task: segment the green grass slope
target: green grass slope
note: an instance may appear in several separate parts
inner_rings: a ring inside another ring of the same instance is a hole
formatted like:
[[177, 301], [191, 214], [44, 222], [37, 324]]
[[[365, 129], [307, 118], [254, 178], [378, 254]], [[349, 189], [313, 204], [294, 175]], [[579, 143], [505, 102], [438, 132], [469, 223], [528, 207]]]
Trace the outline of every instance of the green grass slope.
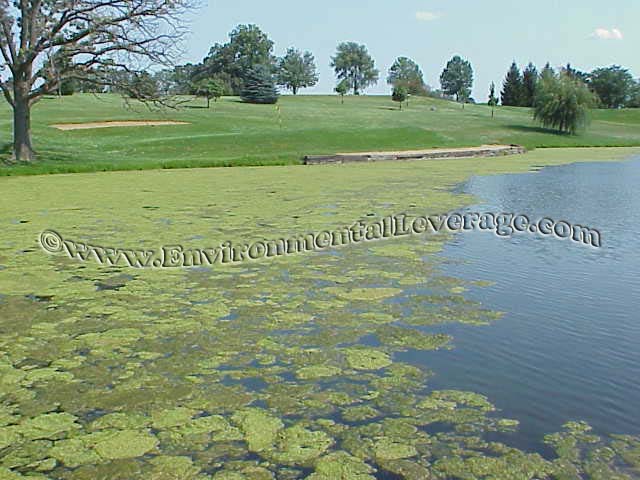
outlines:
[[[248, 105], [227, 97], [206, 109], [204, 100], [196, 100], [177, 110], [153, 111], [140, 104], [129, 106], [117, 95], [76, 95], [69, 97], [43, 99], [33, 110], [33, 138], [39, 156], [36, 164], [28, 166], [1, 166], [0, 175], [9, 175], [114, 170], [249, 165], [278, 165], [299, 163], [305, 154], [327, 154], [350, 151], [472, 146], [489, 143], [520, 144], [530, 148], [592, 146], [640, 146], [640, 110], [595, 111], [590, 127], [577, 136], [560, 135], [539, 127], [532, 121], [529, 109], [504, 107], [496, 109], [496, 118], [492, 119], [490, 107], [480, 105], [467, 105], [464, 110], [459, 104], [428, 98], [413, 98], [408, 109], [400, 111], [388, 96], [347, 97], [343, 106], [337, 96], [282, 96], [277, 110], [273, 105]], [[191, 125], [131, 127], [68, 131], [59, 131], [49, 126], [53, 123], [158, 119], [186, 121]], [[11, 112], [5, 104], [0, 111], [0, 136], [5, 158], [8, 154], [11, 138]]]

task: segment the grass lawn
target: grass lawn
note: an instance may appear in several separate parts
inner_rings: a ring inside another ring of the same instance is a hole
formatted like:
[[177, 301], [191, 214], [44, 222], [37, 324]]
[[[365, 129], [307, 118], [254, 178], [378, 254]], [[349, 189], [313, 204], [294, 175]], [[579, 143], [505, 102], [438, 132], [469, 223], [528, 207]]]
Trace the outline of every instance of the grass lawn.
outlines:
[[[13, 175], [93, 171], [245, 165], [279, 165], [299, 163], [305, 154], [329, 154], [337, 152], [471, 146], [489, 143], [520, 144], [528, 148], [586, 146], [640, 146], [640, 110], [595, 111], [589, 130], [577, 136], [560, 135], [539, 127], [532, 121], [530, 109], [499, 107], [493, 120], [488, 106], [467, 105], [464, 110], [456, 103], [426, 98], [414, 98], [403, 112], [386, 96], [347, 97], [343, 106], [337, 96], [284, 96], [279, 103], [279, 114], [274, 106], [250, 105], [242, 103], [235, 98], [224, 98], [206, 110], [204, 99], [195, 100], [179, 110], [151, 111], [141, 104], [126, 109], [121, 96], [78, 94], [70, 97], [43, 99], [33, 110], [33, 137], [39, 156], [38, 162], [30, 166], [0, 166], [0, 175]], [[141, 119], [187, 121], [190, 125], [131, 127], [69, 131], [60, 131], [49, 126], [54, 123]], [[0, 129], [6, 157], [10, 148], [12, 126], [10, 109], [5, 104], [1, 114]]]

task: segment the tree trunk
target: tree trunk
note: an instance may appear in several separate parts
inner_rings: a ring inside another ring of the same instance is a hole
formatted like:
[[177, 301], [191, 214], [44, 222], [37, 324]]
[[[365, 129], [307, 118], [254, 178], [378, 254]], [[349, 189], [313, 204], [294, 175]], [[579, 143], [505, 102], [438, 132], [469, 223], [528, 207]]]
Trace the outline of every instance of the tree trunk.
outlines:
[[210, 99], [211, 98], [207, 97], [207, 107], [209, 110], [210, 106]]
[[14, 126], [13, 139], [13, 155], [16, 161], [23, 162], [30, 162], [35, 158], [35, 153], [32, 148], [31, 133], [30, 108], [28, 96], [21, 93], [18, 88], [14, 88], [14, 93], [13, 122]]
[[298, 89], [298, 87], [294, 86], [293, 85], [292, 92], [293, 90], [293, 95], [297, 95]]

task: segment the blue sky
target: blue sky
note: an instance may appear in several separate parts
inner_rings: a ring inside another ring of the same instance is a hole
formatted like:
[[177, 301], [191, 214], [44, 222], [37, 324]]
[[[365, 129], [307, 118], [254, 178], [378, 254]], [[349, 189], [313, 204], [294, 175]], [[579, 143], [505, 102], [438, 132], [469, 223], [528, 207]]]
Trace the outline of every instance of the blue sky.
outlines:
[[192, 34], [188, 40], [186, 61], [199, 62], [215, 42], [227, 42], [229, 32], [239, 23], [254, 23], [261, 27], [275, 43], [275, 54], [281, 56], [288, 47], [310, 50], [315, 56], [321, 78], [317, 86], [301, 93], [330, 93], [335, 85], [335, 78], [329, 63], [338, 42], [353, 41], [366, 44], [381, 73], [379, 85], [368, 89], [367, 93], [389, 93], [385, 75], [396, 57], [409, 56], [421, 66], [428, 84], [439, 87], [439, 76], [448, 59], [457, 53], [471, 61], [475, 71], [474, 96], [478, 101], [486, 101], [489, 83], [494, 80], [499, 88], [512, 59], [522, 65], [532, 61], [541, 68], [548, 60], [554, 66], [564, 65], [569, 61], [577, 68], [587, 71], [599, 66], [620, 64], [630, 69], [634, 76], [640, 76], [640, 0], [537, 0], [529, 2], [519, 0], [447, 1], [440, 0], [352, 1], [323, 0], [319, 2], [246, 0], [235, 2], [211, 0], [202, 7], [192, 21]]

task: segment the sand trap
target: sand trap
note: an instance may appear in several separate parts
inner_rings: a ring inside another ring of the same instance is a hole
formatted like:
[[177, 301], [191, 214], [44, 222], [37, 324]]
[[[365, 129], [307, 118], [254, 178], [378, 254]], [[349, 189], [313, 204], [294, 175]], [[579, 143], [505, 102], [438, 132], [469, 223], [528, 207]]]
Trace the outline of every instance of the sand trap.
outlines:
[[100, 128], [123, 127], [154, 126], [175, 125], [186, 125], [190, 122], [166, 121], [105, 121], [103, 122], [76, 123], [52, 124], [51, 127], [65, 131], [74, 130], [93, 129]]

